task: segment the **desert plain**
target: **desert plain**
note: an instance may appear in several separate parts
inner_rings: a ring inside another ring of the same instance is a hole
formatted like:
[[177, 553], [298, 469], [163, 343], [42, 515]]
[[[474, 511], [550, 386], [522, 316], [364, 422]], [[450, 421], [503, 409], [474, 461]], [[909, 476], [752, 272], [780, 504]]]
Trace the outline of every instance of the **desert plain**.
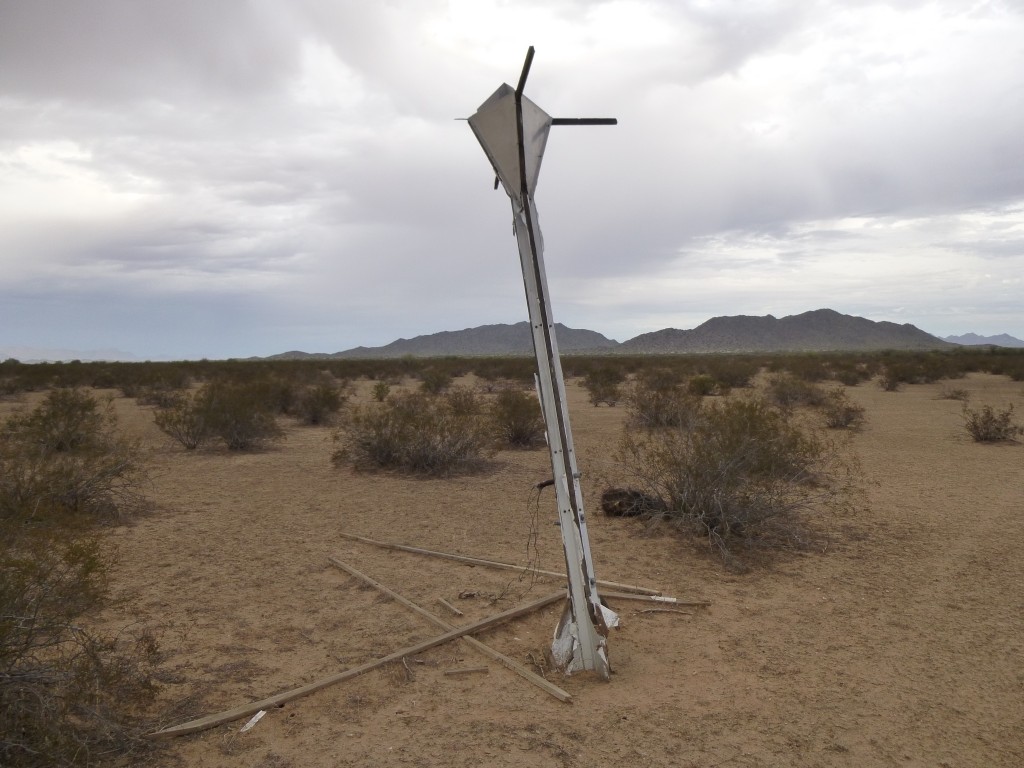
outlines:
[[[610, 636], [611, 681], [552, 670], [545, 656], [562, 607], [556, 603], [476, 636], [572, 695], [565, 704], [457, 639], [272, 709], [245, 733], [247, 717], [193, 734], [158, 741], [127, 762], [169, 768], [306, 768], [334, 766], [945, 766], [1021, 766], [1024, 755], [1024, 445], [974, 443], [963, 428], [960, 401], [940, 398], [947, 381], [886, 392], [869, 381], [846, 392], [865, 409], [866, 423], [857, 433], [833, 432], [861, 466], [860, 496], [849, 512], [821, 517], [815, 547], [754, 558], [746, 572], [728, 571], [713, 550], [669, 525], [603, 516], [598, 503], [603, 488], [618, 470], [614, 455], [626, 409], [592, 406], [578, 381], [568, 382], [569, 402], [598, 579], [648, 586], [685, 601], [708, 601], [708, 606], [657, 610], [645, 602], [608, 599], [622, 621]], [[547, 449], [499, 451], [482, 473], [444, 479], [420, 479], [332, 466], [332, 429], [282, 421], [286, 439], [257, 452], [185, 451], [156, 428], [150, 408], [120, 396], [113, 401], [122, 431], [141, 440], [147, 455], [151, 511], [104, 534], [118, 555], [111, 586], [121, 602], [97, 621], [104, 630], [153, 631], [163, 651], [162, 681], [152, 705], [154, 730], [246, 704], [329, 676], [442, 633], [430, 623], [329, 563], [333, 555], [453, 624], [467, 623], [542, 597], [562, 587], [557, 580], [380, 548], [341, 534], [560, 571], [563, 557], [551, 490], [534, 489], [551, 474]], [[972, 405], [1024, 408], [1024, 385], [1001, 375], [971, 374], [954, 384], [969, 391]], [[369, 401], [372, 382], [359, 381], [352, 401]], [[0, 405], [2, 412], [34, 402], [32, 395]], [[438, 601], [445, 600], [465, 615], [457, 618]]]

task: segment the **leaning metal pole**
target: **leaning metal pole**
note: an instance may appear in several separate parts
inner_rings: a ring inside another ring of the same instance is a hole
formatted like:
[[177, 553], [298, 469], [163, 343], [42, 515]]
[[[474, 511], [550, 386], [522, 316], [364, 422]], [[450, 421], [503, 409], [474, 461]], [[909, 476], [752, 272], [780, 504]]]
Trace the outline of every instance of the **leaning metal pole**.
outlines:
[[552, 651], [555, 661], [567, 674], [591, 669], [607, 680], [610, 674], [607, 650], [608, 627], [617, 625], [618, 617], [600, 603], [590, 550], [585, 513], [566, 402], [565, 389], [543, 259], [543, 244], [534, 199], [539, 169], [551, 125], [615, 124], [616, 120], [583, 118], [553, 119], [522, 94], [535, 51], [530, 47], [516, 90], [503, 83], [468, 121], [493, 167], [511, 201], [538, 370], [537, 379], [552, 464], [555, 492], [568, 578], [569, 602], [555, 632]]

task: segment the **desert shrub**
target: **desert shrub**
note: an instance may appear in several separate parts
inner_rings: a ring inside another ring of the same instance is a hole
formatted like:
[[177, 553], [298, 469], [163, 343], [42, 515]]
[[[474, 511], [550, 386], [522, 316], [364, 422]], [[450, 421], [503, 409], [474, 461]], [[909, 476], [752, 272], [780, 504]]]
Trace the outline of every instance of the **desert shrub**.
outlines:
[[267, 391], [262, 382], [234, 382], [222, 379], [211, 381], [196, 396], [196, 406], [203, 414], [212, 433], [222, 439], [229, 450], [249, 450], [262, 447], [268, 442], [282, 437], [282, 431], [276, 422], [274, 406], [266, 397]]
[[943, 386], [938, 394], [938, 399], [958, 400], [962, 402], [967, 402], [969, 399], [969, 391], [962, 388], [955, 388], [947, 386]]
[[341, 409], [347, 398], [343, 390], [333, 383], [326, 382], [305, 388], [298, 397], [294, 410], [295, 415], [303, 423], [309, 425], [320, 425], [329, 423]]
[[881, 389], [888, 392], [896, 392], [900, 390], [903, 381], [898, 374], [887, 369], [883, 371], [878, 380], [878, 384]]
[[94, 537], [49, 528], [44, 536], [36, 530], [31, 537], [8, 538], [0, 550], [0, 568], [5, 576], [0, 582], [0, 765], [16, 767], [96, 765], [102, 757], [108, 760], [141, 748], [141, 723], [136, 712], [144, 700], [152, 696], [154, 668], [160, 657], [153, 637], [146, 633], [108, 637], [83, 630], [82, 617], [101, 608], [106, 602], [105, 577], [110, 565]]
[[537, 397], [519, 390], [508, 389], [500, 391], [491, 407], [490, 415], [500, 441], [511, 446], [527, 448], [544, 443], [545, 426]]
[[606, 404], [611, 407], [615, 406], [621, 398], [621, 385], [626, 378], [619, 368], [607, 367], [598, 367], [590, 370], [580, 384], [588, 391], [590, 402], [596, 407], [602, 403]]
[[1000, 411], [996, 411], [992, 406], [984, 405], [978, 410], [971, 409], [964, 403], [962, 412], [965, 428], [975, 442], [1000, 442], [1013, 440], [1019, 435], [1024, 434], [1024, 428], [1015, 423], [1012, 404]]
[[482, 466], [490, 437], [485, 419], [480, 415], [480, 408], [469, 408], [465, 393], [448, 396], [416, 392], [391, 396], [384, 403], [352, 408], [335, 438], [339, 446], [331, 457], [336, 465], [350, 463], [358, 469], [390, 469], [431, 476], [443, 476], [476, 470]]
[[701, 406], [692, 425], [652, 431], [626, 430], [617, 455], [628, 473], [631, 490], [640, 493], [646, 504], [683, 527], [701, 534], [722, 553], [728, 565], [739, 565], [735, 547], [743, 545], [806, 541], [807, 531], [802, 515], [838, 506], [846, 489], [844, 467], [832, 444], [803, 429], [762, 398], [728, 399]]
[[7, 429], [18, 436], [19, 440], [46, 453], [62, 452], [90, 446], [101, 438], [108, 416], [101, 412], [96, 398], [83, 390], [62, 388], [51, 390], [40, 405], [27, 415], [17, 415], [8, 421]]
[[773, 403], [783, 409], [791, 409], [799, 405], [816, 406], [822, 405], [826, 399], [826, 393], [821, 387], [815, 384], [788, 374], [783, 373], [770, 377], [767, 388], [768, 396]]
[[447, 369], [439, 367], [432, 367], [423, 371], [421, 375], [421, 390], [426, 393], [435, 395], [440, 394], [446, 390], [451, 384], [453, 380], [453, 376]]
[[698, 374], [689, 379], [686, 386], [688, 392], [693, 395], [700, 396], [709, 396], [714, 394], [719, 391], [719, 386], [717, 381], [711, 376], [707, 374]]
[[94, 520], [115, 518], [137, 509], [141, 504], [140, 486], [145, 476], [137, 443], [121, 438], [116, 431], [116, 420], [108, 402], [103, 410], [91, 395], [78, 390], [53, 390], [31, 413], [11, 416], [0, 431], [0, 518], [28, 521], [72, 516]]
[[372, 395], [374, 400], [378, 402], [384, 402], [392, 390], [390, 386], [386, 381], [377, 381], [372, 388]]
[[645, 429], [686, 426], [692, 422], [700, 405], [701, 398], [686, 391], [675, 378], [654, 377], [637, 379], [627, 396], [628, 423], [634, 427]]
[[822, 407], [826, 426], [833, 429], [845, 428], [856, 429], [862, 426], [865, 418], [865, 408], [851, 401], [843, 389], [836, 388], [827, 392]]
[[97, 522], [125, 515], [141, 506], [139, 488], [143, 478], [136, 445], [117, 436], [113, 414], [85, 392], [55, 390], [29, 414], [17, 414], [0, 427], [0, 713], [0, 764], [7, 766], [85, 766], [126, 754], [139, 744], [135, 711], [151, 686], [151, 666], [156, 660], [156, 645], [148, 635], [107, 637], [85, 631], [81, 618], [105, 605], [111, 556], [92, 530]]
[[753, 378], [758, 372], [761, 364], [756, 360], [743, 357], [723, 356], [725, 357], [714, 357], [706, 361], [704, 365], [706, 374], [716, 383], [718, 394], [725, 394], [733, 388], [745, 388], [750, 386]]
[[169, 406], [154, 412], [154, 420], [157, 427], [166, 434], [178, 442], [187, 450], [193, 450], [205, 444], [214, 436], [212, 421], [208, 418], [207, 405], [203, 397], [187, 395], [181, 396]]

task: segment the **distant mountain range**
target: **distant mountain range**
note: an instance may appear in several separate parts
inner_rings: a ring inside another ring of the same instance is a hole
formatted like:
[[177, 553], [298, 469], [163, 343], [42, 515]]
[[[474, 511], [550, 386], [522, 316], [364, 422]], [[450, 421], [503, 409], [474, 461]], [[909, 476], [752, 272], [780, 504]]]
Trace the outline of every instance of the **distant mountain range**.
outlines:
[[[556, 331], [560, 351], [567, 353], [621, 354], [655, 354], [799, 351], [861, 351], [887, 349], [917, 350], [954, 348], [955, 344], [935, 337], [909, 324], [879, 322], [839, 313], [830, 309], [820, 309], [779, 319], [772, 316], [725, 316], [713, 318], [691, 330], [665, 329], [641, 335], [620, 343], [591, 330], [573, 329], [556, 323]], [[398, 340], [382, 347], [360, 347], [332, 354], [311, 354], [297, 351], [280, 354], [267, 359], [372, 358], [495, 355], [527, 355], [533, 353], [529, 323], [488, 325], [456, 331], [449, 331]]]
[[958, 336], [946, 336], [943, 340], [956, 344], [968, 346], [993, 345], [1012, 348], [1024, 348], [1024, 340], [1019, 339], [1004, 333], [993, 336], [983, 336], [973, 333], [969, 333]]

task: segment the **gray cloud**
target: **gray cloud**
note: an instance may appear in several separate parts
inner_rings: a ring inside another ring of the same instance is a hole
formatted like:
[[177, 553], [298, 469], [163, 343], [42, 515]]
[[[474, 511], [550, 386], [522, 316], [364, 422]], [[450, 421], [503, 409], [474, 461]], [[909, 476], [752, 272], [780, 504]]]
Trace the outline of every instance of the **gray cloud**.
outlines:
[[107, 0], [86, 4], [43, 0], [0, 7], [0, 345], [130, 349], [140, 356], [264, 355], [294, 347], [329, 351], [432, 331], [519, 320], [525, 313], [507, 199], [492, 190], [487, 162], [463, 121], [502, 81], [515, 82], [527, 43], [538, 44], [529, 96], [555, 116], [616, 116], [616, 128], [555, 128], [548, 146], [538, 196], [558, 319], [622, 338], [661, 326], [689, 327], [717, 314], [798, 312], [826, 305], [877, 319], [901, 319], [937, 333], [972, 331], [1024, 335], [1020, 309], [1024, 252], [1024, 16], [1013, 3], [768, 3], [640, 2], [472, 3], [247, 2], [154, 4]]

